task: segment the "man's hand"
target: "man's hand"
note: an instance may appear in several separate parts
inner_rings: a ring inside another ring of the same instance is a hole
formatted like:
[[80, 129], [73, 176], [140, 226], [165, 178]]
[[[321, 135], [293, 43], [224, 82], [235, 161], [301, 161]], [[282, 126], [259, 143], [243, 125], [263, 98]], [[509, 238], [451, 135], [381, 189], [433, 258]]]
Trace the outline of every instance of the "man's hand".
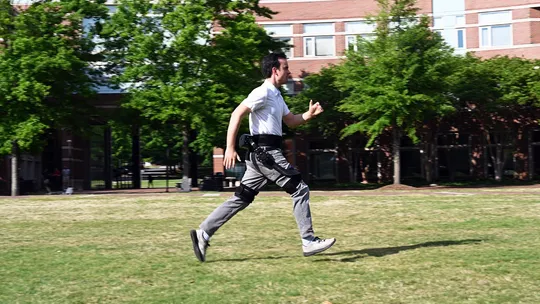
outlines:
[[236, 160], [241, 161], [241, 160], [234, 148], [228, 148], [225, 150], [224, 161], [224, 165], [226, 169], [234, 168]]
[[312, 100], [310, 100], [309, 109], [308, 111], [313, 117], [318, 115], [324, 111], [322, 107], [319, 102], [316, 102], [314, 105]]
[[318, 115], [324, 111], [321, 105], [317, 101], [314, 105], [312, 100], [310, 100], [309, 107], [308, 111], [303, 114], [302, 118], [307, 121]]
[[309, 107], [308, 111], [305, 112], [301, 114], [292, 114], [292, 112], [290, 112], [286, 115], [283, 118], [283, 120], [287, 126], [293, 128], [300, 125], [305, 123], [309, 120], [313, 118], [318, 115], [324, 111], [322, 107], [318, 102], [314, 104], [312, 100], [310, 100]]

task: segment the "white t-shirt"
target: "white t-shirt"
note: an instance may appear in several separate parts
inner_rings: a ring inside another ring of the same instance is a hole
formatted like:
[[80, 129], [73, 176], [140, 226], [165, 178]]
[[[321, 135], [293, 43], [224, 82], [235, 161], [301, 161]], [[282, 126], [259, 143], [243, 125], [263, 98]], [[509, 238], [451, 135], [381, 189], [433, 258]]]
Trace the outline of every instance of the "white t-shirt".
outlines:
[[254, 89], [242, 103], [244, 105], [251, 109], [251, 112], [249, 116], [249, 123], [251, 135], [269, 134], [282, 136], [282, 120], [284, 116], [290, 113], [290, 111], [283, 99], [279, 90], [272, 84], [266, 80], [261, 86]]

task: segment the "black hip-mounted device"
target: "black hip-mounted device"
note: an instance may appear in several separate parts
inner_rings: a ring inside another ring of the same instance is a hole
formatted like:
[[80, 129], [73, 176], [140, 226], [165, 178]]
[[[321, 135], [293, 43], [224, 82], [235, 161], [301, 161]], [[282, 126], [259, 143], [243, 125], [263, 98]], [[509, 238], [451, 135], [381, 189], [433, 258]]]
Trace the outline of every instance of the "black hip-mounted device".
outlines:
[[[284, 168], [278, 165], [273, 157], [265, 148], [275, 149], [279, 149], [281, 146], [281, 137], [274, 135], [256, 135], [255, 137], [248, 134], [242, 134], [239, 139], [239, 147], [247, 147], [249, 150], [251, 155], [254, 154], [256, 159], [261, 163], [267, 167], [277, 170], [281, 174], [289, 177], [294, 176], [299, 174], [295, 169], [291, 168]], [[258, 146], [263, 143], [264, 147]]]
[[247, 134], [242, 134], [239, 139], [239, 146], [242, 147], [247, 147], [250, 151], [254, 153], [257, 159], [258, 160], [265, 165], [271, 167], [275, 164], [275, 161], [273, 157], [256, 143], [251, 135]]

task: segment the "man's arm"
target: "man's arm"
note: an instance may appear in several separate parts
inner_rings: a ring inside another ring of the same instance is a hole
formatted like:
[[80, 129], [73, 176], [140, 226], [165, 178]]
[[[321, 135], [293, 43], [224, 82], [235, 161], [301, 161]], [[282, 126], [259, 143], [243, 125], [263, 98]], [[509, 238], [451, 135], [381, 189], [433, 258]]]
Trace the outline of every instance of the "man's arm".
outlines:
[[236, 139], [238, 131], [241, 121], [245, 116], [251, 112], [250, 108], [240, 103], [231, 115], [227, 133], [227, 141], [225, 153], [224, 158], [224, 165], [226, 169], [234, 167], [235, 162], [238, 157], [235, 147]]
[[319, 102], [313, 104], [311, 100], [310, 99], [309, 107], [308, 111], [305, 112], [301, 114], [296, 114], [296, 115], [291, 112], [284, 116], [283, 119], [286, 125], [292, 128], [296, 127], [304, 123], [318, 115], [323, 112], [323, 109]]

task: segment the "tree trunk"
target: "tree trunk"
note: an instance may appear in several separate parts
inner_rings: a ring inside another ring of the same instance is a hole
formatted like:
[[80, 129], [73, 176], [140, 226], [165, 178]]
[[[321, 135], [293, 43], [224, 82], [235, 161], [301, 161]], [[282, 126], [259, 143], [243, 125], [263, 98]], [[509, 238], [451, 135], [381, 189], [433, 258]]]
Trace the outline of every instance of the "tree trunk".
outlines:
[[190, 171], [190, 159], [189, 154], [190, 156], [189, 145], [189, 131], [187, 127], [185, 127], [183, 131], [183, 147], [182, 152], [183, 164], [183, 168], [182, 191], [183, 191], [187, 192], [191, 190], [191, 187], [189, 179]]
[[169, 192], [169, 175], [170, 165], [169, 167], [170, 161], [170, 150], [169, 143], [166, 150], [166, 192]]
[[428, 142], [425, 144], [426, 150], [424, 151], [425, 163], [425, 169], [426, 181], [430, 184], [434, 182], [435, 178], [434, 177], [435, 170], [434, 166], [435, 154], [435, 150], [436, 150], [435, 146], [432, 142]]
[[503, 173], [503, 168], [504, 164], [502, 147], [501, 145], [497, 145], [496, 152], [496, 157], [494, 165], [495, 173], [495, 180], [499, 182], [502, 181]]
[[[199, 187], [198, 180], [198, 155], [193, 149], [189, 149], [190, 153], [190, 171], [191, 183], [191, 187]], [[194, 141], [195, 141], [197, 134], [193, 129], [190, 133], [190, 143]]]
[[502, 144], [501, 146], [502, 141], [496, 136], [494, 136], [494, 142], [491, 141], [491, 137], [489, 132], [486, 132], [487, 146], [488, 144], [487, 150], [489, 150], [490, 157], [493, 167], [495, 180], [499, 182], [502, 181], [502, 171], [504, 163], [502, 160]]
[[354, 169], [356, 165], [355, 161], [354, 152], [352, 149], [349, 149], [348, 154], [348, 163], [349, 177], [349, 181], [352, 183], [356, 183], [355, 171]]
[[139, 125], [132, 125], [132, 184], [134, 189], [141, 189], [141, 165], [140, 142], [140, 129]]
[[427, 182], [430, 184], [434, 182], [436, 178], [435, 175], [436, 170], [435, 169], [436, 150], [437, 133], [436, 129], [434, 125], [430, 125], [424, 132], [423, 136], [424, 150], [422, 155], [423, 161], [424, 174]]
[[400, 144], [401, 134], [400, 130], [396, 127], [393, 128], [392, 140], [393, 142], [392, 151], [394, 167], [393, 184], [395, 185], [399, 185], [400, 183]]
[[12, 145], [12, 149], [11, 168], [11, 196], [18, 196], [19, 194], [19, 189], [18, 162], [18, 147], [16, 142], [14, 141]]

